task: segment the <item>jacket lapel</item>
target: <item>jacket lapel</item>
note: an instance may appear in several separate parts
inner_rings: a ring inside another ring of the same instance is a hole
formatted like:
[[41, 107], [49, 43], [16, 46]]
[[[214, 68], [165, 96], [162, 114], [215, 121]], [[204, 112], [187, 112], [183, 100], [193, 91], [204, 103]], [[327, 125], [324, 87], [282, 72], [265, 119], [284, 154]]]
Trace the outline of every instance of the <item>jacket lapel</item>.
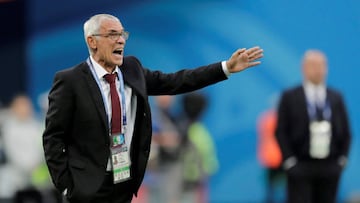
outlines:
[[302, 85], [299, 89], [298, 87], [298, 93], [296, 95], [299, 97], [295, 100], [299, 101], [298, 108], [300, 111], [301, 109], [301, 114], [302, 114], [305, 120], [305, 121], [309, 122], [310, 118], [309, 120], [308, 104], [307, 99], [305, 93], [304, 87]]
[[103, 121], [104, 126], [108, 126], [107, 117], [105, 109], [105, 104], [104, 106], [103, 98], [97, 83], [92, 74], [89, 67], [85, 61], [80, 67], [81, 69], [85, 80], [88, 85], [89, 89], [88, 89], [96, 106], [96, 110], [97, 109], [102, 121]]
[[146, 98], [146, 90], [144, 85], [145, 83], [145, 81], [141, 81], [141, 77], [139, 72], [133, 72], [136, 71], [140, 71], [137, 69], [134, 68], [136, 67], [130, 67], [127, 65], [122, 65], [120, 68], [121, 71], [123, 75], [124, 83], [130, 86], [136, 94], [142, 96], [140, 97]]

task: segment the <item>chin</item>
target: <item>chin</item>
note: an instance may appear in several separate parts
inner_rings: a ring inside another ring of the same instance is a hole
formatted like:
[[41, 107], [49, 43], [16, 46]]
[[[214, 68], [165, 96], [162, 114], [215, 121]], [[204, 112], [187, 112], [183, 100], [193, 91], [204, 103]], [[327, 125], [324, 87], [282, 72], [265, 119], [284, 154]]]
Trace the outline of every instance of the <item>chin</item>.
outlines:
[[117, 60], [115, 64], [119, 66], [121, 66], [123, 63], [123, 59], [119, 60]]

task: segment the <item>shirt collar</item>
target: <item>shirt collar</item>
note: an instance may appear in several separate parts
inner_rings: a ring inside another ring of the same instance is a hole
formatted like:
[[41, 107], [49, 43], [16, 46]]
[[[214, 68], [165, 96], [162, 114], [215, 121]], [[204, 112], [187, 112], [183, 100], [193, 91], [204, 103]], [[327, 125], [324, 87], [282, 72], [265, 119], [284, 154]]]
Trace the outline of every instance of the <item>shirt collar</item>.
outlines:
[[[90, 60], [92, 64], [96, 74], [99, 79], [101, 79], [107, 74], [109, 73], [101, 66], [101, 65], [97, 63], [91, 55], [90, 56]], [[115, 70], [112, 72], [118, 74], [119, 70], [118, 66], [116, 66]]]
[[322, 91], [322, 92], [326, 90], [326, 86], [325, 88], [326, 85], [323, 83], [317, 85], [312, 83], [309, 81], [304, 81], [304, 84], [303, 85], [305, 89], [317, 90]]
[[309, 81], [304, 81], [303, 85], [305, 93], [306, 96], [310, 103], [315, 102], [316, 98], [315, 97], [316, 94], [318, 94], [317, 96], [321, 103], [322, 103], [325, 101], [326, 97], [326, 85], [323, 83], [316, 85], [312, 83]]

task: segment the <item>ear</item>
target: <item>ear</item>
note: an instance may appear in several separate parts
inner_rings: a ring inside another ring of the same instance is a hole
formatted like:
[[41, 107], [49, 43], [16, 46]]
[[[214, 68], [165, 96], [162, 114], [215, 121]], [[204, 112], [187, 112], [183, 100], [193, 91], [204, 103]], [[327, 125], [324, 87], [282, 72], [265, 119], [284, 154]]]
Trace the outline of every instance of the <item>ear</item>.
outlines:
[[95, 38], [96, 37], [90, 36], [89, 36], [85, 39], [87, 39], [87, 42], [90, 48], [92, 49], [96, 49], [97, 47], [97, 42]]

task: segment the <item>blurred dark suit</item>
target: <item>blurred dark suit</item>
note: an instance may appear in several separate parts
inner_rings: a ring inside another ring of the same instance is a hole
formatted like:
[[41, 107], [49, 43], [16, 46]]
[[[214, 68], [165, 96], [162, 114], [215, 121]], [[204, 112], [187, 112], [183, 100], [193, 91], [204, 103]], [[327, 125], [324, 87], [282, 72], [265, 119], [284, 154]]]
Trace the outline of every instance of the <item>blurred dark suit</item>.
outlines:
[[[335, 202], [338, 185], [342, 170], [348, 155], [350, 143], [350, 132], [347, 113], [342, 97], [338, 92], [330, 88], [326, 88], [326, 100], [330, 109], [331, 113], [329, 120], [331, 124], [331, 137], [329, 154], [326, 158], [320, 159], [311, 157], [309, 153], [310, 144], [310, 132], [309, 128], [311, 120], [308, 110], [309, 106], [303, 86], [299, 86], [284, 92], [279, 103], [278, 114], [278, 123], [276, 131], [276, 136], [279, 142], [283, 156], [284, 164], [290, 165], [289, 169], [285, 166], [287, 174], [288, 202], [293, 203], [297, 202], [306, 203], [326, 203]], [[308, 196], [303, 194], [313, 194]]]

